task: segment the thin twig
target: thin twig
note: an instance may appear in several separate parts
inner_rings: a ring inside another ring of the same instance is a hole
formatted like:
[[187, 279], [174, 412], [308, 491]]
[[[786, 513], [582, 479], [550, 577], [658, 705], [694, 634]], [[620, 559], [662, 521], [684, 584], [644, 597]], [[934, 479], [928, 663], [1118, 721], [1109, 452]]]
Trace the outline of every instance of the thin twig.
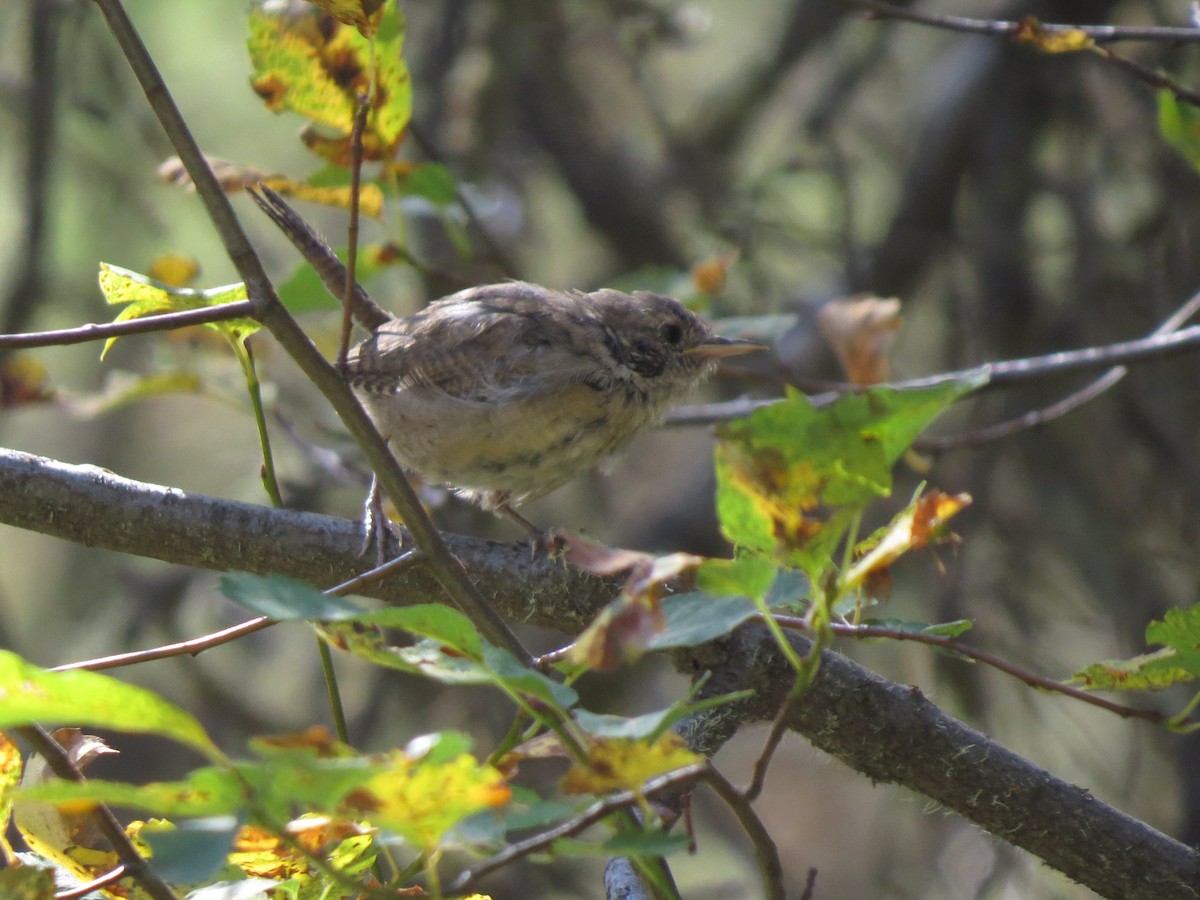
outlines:
[[[843, 394], [864, 393], [877, 387], [902, 391], [925, 389], [973, 377], [986, 376], [988, 381], [979, 389], [984, 390], [1093, 369], [1168, 358], [1200, 347], [1200, 325], [1166, 334], [1156, 334], [1145, 338], [1021, 359], [1003, 361], [927, 376], [866, 387], [844, 384], [829, 392], [810, 396], [808, 400], [818, 407], [830, 404]], [[669, 425], [708, 425], [746, 416], [760, 408], [779, 402], [778, 398], [740, 398], [729, 402], [679, 407], [665, 419]]]
[[770, 900], [784, 900], [783, 868], [775, 842], [747, 798], [716, 769], [711, 767], [706, 772], [703, 779], [728, 806], [751, 841], [763, 879], [765, 896]]
[[254, 313], [254, 304], [248, 300], [197, 309], [181, 311], [116, 322], [100, 324], [87, 324], [70, 328], [20, 334], [0, 334], [0, 349], [18, 349], [75, 344], [134, 334], [176, 329], [249, 316]]
[[611, 795], [593, 804], [581, 813], [554, 827], [525, 840], [510, 845], [490, 858], [463, 872], [448, 886], [448, 892], [456, 894], [465, 893], [469, 887], [485, 875], [514, 861], [550, 847], [555, 841], [576, 835], [615, 812], [633, 807], [661, 792], [674, 791], [694, 783], [704, 777], [709, 768], [708, 761], [683, 767], [649, 780], [637, 791], [625, 791]]
[[[1121, 704], [1028, 670], [993, 654], [944, 635], [915, 632], [874, 625], [855, 625], [843, 623], [830, 623], [830, 629], [837, 635], [861, 640], [872, 639], [888, 639], [921, 643], [954, 653], [996, 669], [1009, 675], [1032, 687], [1048, 692], [1061, 694], [1116, 714], [1124, 718], [1139, 719], [1158, 725], [1164, 725], [1170, 718], [1154, 710], [1143, 710]], [[783, 628], [806, 631], [811, 630], [802, 617], [775, 615], [775, 619]], [[1194, 722], [1188, 718], [1177, 724], [1186, 725]]]
[[1200, 108], [1200, 91], [1185, 86], [1161, 72], [1119, 55], [1107, 48], [1097, 47], [1096, 51], [1106, 60], [1141, 81], [1152, 87], [1169, 91], [1178, 99]]
[[[877, 18], [902, 20], [957, 32], [990, 36], [1009, 36], [1020, 31], [1027, 23], [1020, 21], [990, 20], [921, 12], [877, 0], [847, 0], [851, 4], [868, 10]], [[1038, 22], [1037, 27], [1041, 32], [1054, 33], [1081, 32], [1097, 43], [1124, 41], [1149, 41], [1175, 43], [1200, 42], [1200, 29], [1189, 27], [1098, 25], [1092, 24], [1056, 24]]]
[[[180, 900], [175, 893], [147, 863], [130, 840], [120, 823], [106, 805], [97, 803], [92, 807], [92, 814], [96, 823], [127, 870], [127, 877], [131, 878], [155, 900]], [[79, 783], [85, 781], [83, 774], [70, 758], [69, 754], [40, 726], [25, 726], [16, 730], [46, 762], [51, 771], [61, 780]]]
[[[1017, 432], [1042, 425], [1061, 417], [1089, 402], [1120, 382], [1129, 371], [1126, 366], [1116, 366], [1083, 388], [1042, 409], [1030, 411], [1020, 416], [984, 427], [971, 432], [947, 436], [938, 436], [919, 439], [915, 445], [918, 450], [940, 450], [968, 446], [975, 446], [1012, 435]], [[1200, 291], [1188, 299], [1152, 332], [1151, 336], [1167, 334], [1177, 330], [1189, 319], [1200, 312]]]
[[342, 299], [343, 314], [337, 363], [339, 370], [344, 370], [348, 356], [352, 326], [352, 312], [355, 293], [360, 217], [360, 201], [361, 171], [363, 159], [363, 136], [370, 107], [366, 96], [360, 96], [351, 133], [351, 184], [347, 258], [344, 289]]
[[[77, 669], [95, 671], [122, 667], [145, 662], [186, 655], [194, 657], [205, 651], [278, 624], [280, 620], [263, 615], [234, 626], [187, 640], [157, 647], [55, 666], [49, 671], [63, 671]], [[420, 563], [425, 555], [414, 549], [358, 576], [326, 590], [325, 594], [342, 596], [355, 593], [369, 585]]]
[[128, 876], [128, 869], [124, 864], [120, 864], [100, 877], [91, 880], [76, 887], [54, 894], [54, 900], [80, 900], [101, 889], [117, 882]]

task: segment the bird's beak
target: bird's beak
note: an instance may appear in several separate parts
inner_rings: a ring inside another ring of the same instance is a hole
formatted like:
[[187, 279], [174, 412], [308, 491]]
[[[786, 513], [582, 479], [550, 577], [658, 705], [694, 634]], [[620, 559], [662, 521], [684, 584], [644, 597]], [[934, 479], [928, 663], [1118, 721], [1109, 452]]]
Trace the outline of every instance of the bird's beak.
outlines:
[[769, 349], [766, 345], [746, 340], [740, 340], [721, 337], [714, 337], [705, 343], [685, 350], [684, 355], [690, 357], [696, 357], [707, 360], [724, 358]]

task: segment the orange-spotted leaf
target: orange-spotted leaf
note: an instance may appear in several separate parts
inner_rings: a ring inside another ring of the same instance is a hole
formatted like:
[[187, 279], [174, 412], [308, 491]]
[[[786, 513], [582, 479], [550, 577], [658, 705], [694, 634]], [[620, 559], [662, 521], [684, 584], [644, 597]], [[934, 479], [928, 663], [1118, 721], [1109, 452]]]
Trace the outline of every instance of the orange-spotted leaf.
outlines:
[[394, 832], [427, 851], [435, 849], [449, 830], [463, 819], [478, 812], [507, 804], [511, 797], [511, 789], [498, 769], [481, 763], [465, 753], [445, 762], [417, 763], [403, 753], [392, 754], [392, 764], [388, 770], [378, 773], [346, 797], [344, 804], [348, 810], [363, 816], [377, 826]]
[[971, 503], [971, 497], [965, 494], [949, 495], [936, 489], [916, 498], [887, 525], [858, 548], [862, 554], [846, 574], [845, 583], [848, 588], [867, 588], [872, 596], [887, 595], [885, 586], [890, 587], [887, 570], [898, 559], [905, 554], [934, 542], [952, 540], [945, 527], [947, 521]]
[[1046, 28], [1036, 17], [1028, 16], [1021, 20], [1012, 34], [1014, 40], [1032, 45], [1043, 52], [1050, 53], [1062, 53], [1096, 49], [1096, 45], [1093, 39], [1080, 29]]
[[1168, 610], [1162, 620], [1152, 621], [1146, 628], [1146, 641], [1148, 645], [1162, 645], [1161, 649], [1126, 660], [1096, 662], [1073, 673], [1071, 682], [1087, 689], [1118, 690], [1156, 690], [1180, 683], [1193, 682], [1200, 678], [1200, 604], [1188, 608]]
[[324, 158], [344, 165], [350, 160], [350, 137], [360, 96], [368, 98], [370, 110], [363, 140], [365, 160], [390, 160], [404, 137], [411, 114], [412, 98], [410, 75], [402, 56], [405, 22], [397, 6], [388, 4], [367, 17], [377, 24], [369, 39], [355, 26], [318, 13], [315, 8], [309, 14], [289, 6], [283, 13], [258, 9], [250, 15], [248, 43], [254, 72], [252, 86], [270, 110], [291, 110], [309, 119], [315, 130], [309, 129], [305, 143]]
[[49, 386], [49, 378], [45, 368], [38, 359], [28, 354], [12, 353], [0, 358], [0, 410], [29, 404], [51, 402], [55, 397], [55, 393]]
[[[109, 305], [125, 305], [114, 321], [125, 321], [153, 315], [215, 306], [245, 300], [248, 296], [242, 283], [201, 290], [175, 287], [132, 271], [101, 262], [100, 266], [99, 285]], [[217, 331], [234, 343], [238, 343], [262, 327], [254, 319], [238, 318], [208, 324], [204, 327]], [[107, 340], [101, 354], [102, 360], [116, 340], [115, 336]]]
[[871, 501], [891, 493], [891, 469], [921, 431], [956, 399], [986, 382], [986, 372], [981, 370], [961, 379], [921, 390], [903, 392], [880, 388], [844, 397], [819, 410], [804, 397], [794, 393], [786, 399], [760, 409], [746, 418], [722, 426], [716, 451], [717, 507], [722, 530], [735, 545], [764, 554], [789, 567], [801, 568], [815, 583], [829, 564], [830, 556], [855, 516]]
[[887, 381], [890, 376], [890, 352], [897, 331], [901, 325], [900, 302], [894, 298], [884, 299], [876, 297], [858, 296], [829, 301], [818, 312], [818, 322], [822, 333], [834, 351], [847, 377], [853, 384], [867, 386]]
[[621, 790], [638, 791], [647, 780], [685, 766], [703, 762], [703, 757], [689, 750], [680, 736], [668, 731], [651, 741], [617, 738], [589, 738], [586, 764], [576, 762], [562, 779], [560, 787], [568, 794], [598, 794]]

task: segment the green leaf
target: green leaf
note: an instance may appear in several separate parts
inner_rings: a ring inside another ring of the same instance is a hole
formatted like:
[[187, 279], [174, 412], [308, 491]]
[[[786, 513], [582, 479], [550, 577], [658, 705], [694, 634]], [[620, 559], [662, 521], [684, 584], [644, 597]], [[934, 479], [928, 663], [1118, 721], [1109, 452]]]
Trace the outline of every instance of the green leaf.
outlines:
[[1145, 636], [1148, 645], [1161, 645], [1175, 650], [1177, 663], [1184, 667], [1195, 676], [1200, 676], [1200, 604], [1184, 609], [1175, 608], [1167, 610], [1162, 621], [1153, 621], [1147, 626]]
[[141, 810], [153, 816], [168, 818], [233, 814], [243, 809], [245, 802], [244, 786], [233, 769], [205, 767], [193, 771], [183, 780], [172, 782], [155, 782], [139, 785], [97, 779], [75, 782], [53, 779], [21, 787], [15, 794], [17, 800], [58, 804], [86, 800]]
[[75, 724], [107, 727], [122, 731], [157, 734], [187, 744], [211, 759], [222, 759], [223, 755], [211, 741], [195, 718], [149, 691], [100, 674], [81, 670], [75, 671], [51, 672], [32, 665], [10, 652], [0, 650], [0, 728], [44, 724]]
[[864, 618], [861, 624], [884, 628], [896, 631], [921, 634], [927, 634], [954, 638], [973, 628], [973, 621], [964, 619], [944, 623], [930, 624], [924, 622], [882, 618]]
[[666, 626], [649, 640], [648, 648], [652, 650], [698, 646], [725, 634], [759, 613], [758, 607], [748, 597], [711, 595], [700, 591], [666, 597], [660, 605]]
[[1196, 674], [1179, 664], [1175, 650], [1170, 647], [1157, 652], [1143, 655], [1127, 660], [1113, 660], [1094, 663], [1074, 672], [1069, 682], [1090, 690], [1156, 690], [1195, 680]]
[[1171, 91], [1164, 89], [1158, 92], [1158, 123], [1160, 132], [1165, 140], [1175, 149], [1195, 168], [1200, 170], [1200, 111], [1190, 104], [1179, 101]]
[[[120, 322], [152, 315], [218, 306], [247, 299], [247, 293], [242, 283], [201, 290], [174, 287], [132, 271], [102, 262], [100, 266], [99, 285], [109, 305], [126, 305], [114, 321]], [[251, 318], [239, 318], [207, 324], [203, 326], [217, 331], [234, 343], [238, 343], [258, 330], [262, 326]], [[113, 337], [106, 341], [101, 354], [102, 360], [117, 339]]]
[[636, 740], [654, 740], [680, 719], [705, 709], [733, 702], [753, 696], [753, 691], [746, 690], [708, 698], [695, 702], [681, 701], [665, 709], [630, 718], [616, 715], [593, 713], [583, 709], [576, 709], [573, 714], [578, 725], [587, 733], [604, 738], [624, 738]]
[[138, 836], [147, 843], [153, 852], [153, 870], [168, 882], [185, 884], [205, 881], [225, 866], [239, 823], [234, 816], [221, 816], [182, 823], [174, 827], [144, 826]]
[[109, 413], [145, 399], [172, 393], [197, 393], [203, 389], [203, 383], [197, 373], [181, 370], [143, 374], [125, 371], [110, 372], [105, 378], [103, 388], [97, 393], [74, 395], [64, 397], [64, 402], [73, 415], [86, 418], [92, 418]]
[[308, 583], [277, 574], [262, 576], [241, 572], [223, 574], [220, 580], [221, 593], [227, 598], [256, 613], [280, 620], [342, 621], [362, 617], [367, 611], [362, 607], [339, 596], [325, 594]]
[[387, 628], [398, 628], [435, 641], [475, 660], [482, 660], [484, 653], [483, 642], [476, 628], [466, 616], [458, 610], [444, 604], [419, 604], [405, 607], [386, 607], [357, 617], [360, 622]]
[[458, 201], [457, 185], [450, 171], [443, 164], [427, 162], [416, 166], [401, 180], [400, 189], [406, 195], [422, 197], [440, 208], [454, 204]]
[[706, 559], [696, 571], [697, 585], [700, 590], [712, 594], [758, 598], [764, 596], [776, 580], [777, 567], [771, 559], [761, 555], [742, 554], [732, 559]]
[[487, 644], [484, 655], [484, 663], [497, 681], [516, 693], [536, 698], [564, 709], [574, 706], [578, 701], [578, 695], [571, 687], [553, 680], [542, 673], [525, 666], [506, 650]]
[[812, 578], [819, 578], [829, 565], [829, 558], [851, 522], [868, 503], [891, 492], [891, 468], [923, 429], [956, 399], [987, 382], [986, 370], [978, 370], [963, 378], [920, 390], [900, 391], [884, 388], [843, 396], [826, 408], [817, 409], [799, 393], [722, 427], [716, 452], [717, 508], [723, 532], [736, 546], [767, 554], [785, 566], [802, 569]]

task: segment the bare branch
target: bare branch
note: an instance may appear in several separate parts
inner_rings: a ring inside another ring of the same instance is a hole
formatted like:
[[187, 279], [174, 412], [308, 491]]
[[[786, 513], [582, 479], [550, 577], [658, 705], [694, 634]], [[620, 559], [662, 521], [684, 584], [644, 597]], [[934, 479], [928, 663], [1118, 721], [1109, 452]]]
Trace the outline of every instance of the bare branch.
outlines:
[[[898, 6], [879, 0], [847, 0], [853, 5], [869, 10], [873, 18], [902, 20], [956, 32], [990, 36], [1010, 36], [1020, 31], [1027, 23], [1020, 21], [993, 20], [927, 13]], [[1122, 41], [1147, 41], [1173, 43], [1188, 43], [1200, 41], [1200, 29], [1188, 27], [1095, 25], [1091, 24], [1055, 24], [1038, 22], [1038, 31], [1049, 33], [1081, 32], [1098, 44]]]
[[0, 350], [17, 349], [75, 344], [135, 334], [169, 330], [251, 316], [254, 311], [254, 304], [248, 300], [214, 306], [103, 324], [87, 324], [70, 328], [21, 334], [0, 334]]

